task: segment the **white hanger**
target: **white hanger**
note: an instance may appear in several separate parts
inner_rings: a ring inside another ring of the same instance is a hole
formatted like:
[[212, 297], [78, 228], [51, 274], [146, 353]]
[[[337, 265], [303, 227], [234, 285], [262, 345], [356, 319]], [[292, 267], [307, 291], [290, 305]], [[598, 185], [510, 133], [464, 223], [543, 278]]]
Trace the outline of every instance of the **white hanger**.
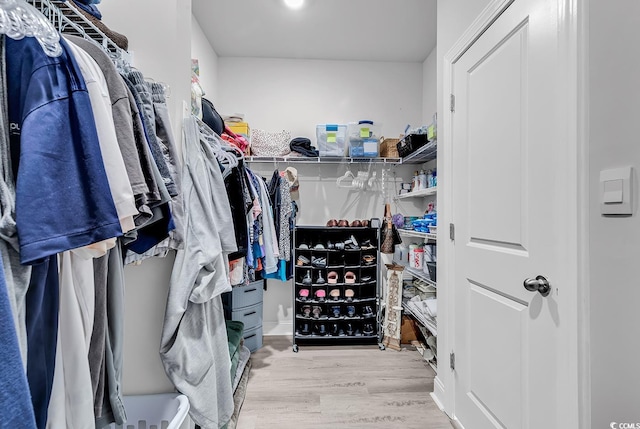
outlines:
[[60, 44], [60, 35], [53, 25], [40, 11], [30, 4], [23, 0], [0, 0], [0, 34], [5, 34], [12, 39], [19, 40], [25, 37], [35, 37], [38, 42], [48, 56], [56, 57], [62, 54], [62, 48]]
[[[339, 188], [353, 188], [354, 186], [354, 180], [355, 178], [351, 170], [347, 170], [344, 175], [340, 177], [337, 179], [336, 183]], [[349, 180], [348, 184], [343, 182]]]

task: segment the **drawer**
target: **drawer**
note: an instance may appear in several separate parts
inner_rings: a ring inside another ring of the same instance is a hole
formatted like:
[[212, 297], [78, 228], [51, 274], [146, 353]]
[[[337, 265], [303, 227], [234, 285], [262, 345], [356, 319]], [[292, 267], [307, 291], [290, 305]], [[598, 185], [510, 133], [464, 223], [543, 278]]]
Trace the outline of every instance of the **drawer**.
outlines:
[[262, 325], [262, 303], [258, 303], [258, 304], [240, 309], [232, 311], [231, 315], [231, 319], [236, 321], [240, 321], [244, 323], [245, 330], [257, 327]]
[[244, 337], [244, 344], [252, 353], [262, 347], [263, 339], [263, 335], [262, 326], [259, 326], [252, 329], [247, 330], [245, 329], [243, 337]]
[[263, 301], [263, 281], [261, 280], [242, 286], [235, 286], [232, 290], [232, 310], [233, 310], [254, 305]]

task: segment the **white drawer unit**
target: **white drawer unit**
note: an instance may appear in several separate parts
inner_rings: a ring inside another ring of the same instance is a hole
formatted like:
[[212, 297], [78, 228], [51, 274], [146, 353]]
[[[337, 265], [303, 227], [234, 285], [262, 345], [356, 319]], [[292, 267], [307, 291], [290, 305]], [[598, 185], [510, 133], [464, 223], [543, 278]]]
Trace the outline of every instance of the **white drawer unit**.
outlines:
[[231, 292], [226, 292], [222, 297], [226, 319], [243, 322], [244, 326], [244, 334], [245, 344], [250, 351], [253, 352], [262, 347], [262, 330], [263, 300], [264, 280], [259, 280], [246, 285], [234, 286]]

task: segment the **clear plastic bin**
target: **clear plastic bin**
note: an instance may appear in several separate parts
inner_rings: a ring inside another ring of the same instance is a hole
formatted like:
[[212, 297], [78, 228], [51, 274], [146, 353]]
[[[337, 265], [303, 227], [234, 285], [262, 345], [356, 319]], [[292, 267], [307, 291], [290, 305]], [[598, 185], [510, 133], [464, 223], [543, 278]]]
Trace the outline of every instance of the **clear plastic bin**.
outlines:
[[345, 125], [337, 125], [328, 124], [324, 125], [317, 125], [316, 130], [316, 141], [320, 156], [343, 157], [345, 153], [347, 126]]
[[350, 157], [377, 157], [379, 154], [380, 136], [381, 124], [368, 120], [364, 120], [357, 123], [352, 123], [348, 124], [347, 132], [348, 148], [348, 153]]
[[108, 427], [112, 429], [179, 429], [188, 414], [190, 406], [187, 396], [177, 393], [168, 393], [166, 394], [157, 394], [124, 396], [124, 401], [127, 417], [127, 422], [123, 425], [112, 424]]

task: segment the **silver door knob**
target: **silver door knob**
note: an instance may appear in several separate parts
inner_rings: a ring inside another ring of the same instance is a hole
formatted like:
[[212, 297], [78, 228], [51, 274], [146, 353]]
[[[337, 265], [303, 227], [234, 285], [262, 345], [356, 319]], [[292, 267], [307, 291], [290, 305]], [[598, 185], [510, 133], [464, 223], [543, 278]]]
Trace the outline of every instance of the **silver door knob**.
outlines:
[[548, 280], [543, 276], [539, 275], [534, 279], [529, 278], [524, 280], [524, 287], [529, 291], [533, 292], [538, 291], [541, 295], [545, 297], [549, 295], [551, 289]]

